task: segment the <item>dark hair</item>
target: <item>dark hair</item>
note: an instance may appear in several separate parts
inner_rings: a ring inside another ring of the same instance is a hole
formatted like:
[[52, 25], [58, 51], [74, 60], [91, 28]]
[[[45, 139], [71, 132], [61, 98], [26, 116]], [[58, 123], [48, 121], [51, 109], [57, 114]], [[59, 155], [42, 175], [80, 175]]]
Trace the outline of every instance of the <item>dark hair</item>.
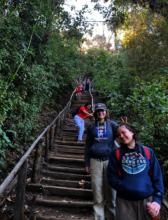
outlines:
[[[136, 130], [135, 127], [127, 123], [122, 123], [118, 125], [117, 128], [117, 132], [119, 128], [123, 126], [125, 126], [127, 130], [128, 129], [130, 131], [132, 131], [134, 133], [133, 138], [135, 141], [135, 146], [139, 147], [138, 148], [138, 152], [140, 152], [140, 146], [138, 144], [138, 135]], [[120, 142], [121, 150], [122, 153], [123, 151], [123, 150], [126, 146], [126, 145]]]
[[86, 109], [88, 105], [91, 105], [89, 102], [85, 104], [84, 106]]
[[[93, 114], [93, 115], [95, 118], [95, 122], [99, 120], [98, 119], [96, 112], [97, 112], [96, 110]], [[106, 109], [106, 111], [105, 122], [109, 117], [109, 113]]]

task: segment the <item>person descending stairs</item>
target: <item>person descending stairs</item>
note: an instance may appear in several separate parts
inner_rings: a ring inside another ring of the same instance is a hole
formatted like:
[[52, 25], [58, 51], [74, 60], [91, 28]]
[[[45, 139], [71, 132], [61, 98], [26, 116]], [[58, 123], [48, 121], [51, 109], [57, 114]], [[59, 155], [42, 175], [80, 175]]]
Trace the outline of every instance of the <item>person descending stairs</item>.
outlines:
[[[55, 144], [54, 147], [54, 151], [50, 154], [49, 158], [48, 163], [43, 165], [41, 169], [41, 175], [40, 180], [38, 184], [33, 184], [31, 183], [27, 184], [27, 191], [34, 199], [34, 203], [30, 202], [30, 207], [37, 212], [36, 220], [55, 220], [62, 219], [60, 220], [69, 219], [93, 219], [93, 197], [91, 187], [91, 180], [90, 176], [85, 172], [84, 163], [84, 151], [86, 136], [86, 131], [87, 127], [90, 122], [89, 116], [85, 121], [85, 129], [83, 137], [83, 142], [76, 142], [76, 130], [73, 118], [70, 113], [70, 117], [66, 119], [66, 124], [63, 125], [60, 134], [57, 134], [58, 137], [54, 140]], [[86, 102], [90, 102], [91, 100], [89, 93], [84, 93], [82, 97], [81, 101], [74, 101], [71, 108], [71, 113], [75, 108], [83, 106]]]

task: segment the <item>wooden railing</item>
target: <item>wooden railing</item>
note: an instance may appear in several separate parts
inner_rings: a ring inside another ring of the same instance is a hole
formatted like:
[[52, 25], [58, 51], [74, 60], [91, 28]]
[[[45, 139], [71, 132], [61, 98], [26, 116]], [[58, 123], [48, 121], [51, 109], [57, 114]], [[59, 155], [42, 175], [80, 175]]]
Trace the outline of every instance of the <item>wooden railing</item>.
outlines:
[[[25, 218], [23, 217], [24, 211], [24, 203], [26, 186], [27, 176], [27, 160], [32, 151], [36, 148], [36, 150], [34, 160], [32, 179], [31, 179], [33, 183], [38, 183], [39, 179], [40, 170], [41, 162], [42, 148], [42, 144], [44, 141], [44, 134], [45, 136], [45, 159], [46, 163], [48, 162], [49, 152], [53, 150], [53, 146], [54, 138], [60, 131], [64, 121], [69, 114], [69, 112], [71, 105], [72, 99], [74, 98], [74, 94], [76, 90], [74, 90], [71, 96], [69, 101], [66, 106], [58, 115], [50, 125], [46, 127], [46, 128], [41, 134], [34, 142], [29, 149], [22, 157], [4, 181], [0, 186], [0, 198], [6, 199], [3, 195], [6, 189], [7, 189], [14, 179], [18, 178], [17, 184], [16, 197], [14, 213], [14, 220], [21, 220]], [[0, 202], [1, 205], [4, 202]]]

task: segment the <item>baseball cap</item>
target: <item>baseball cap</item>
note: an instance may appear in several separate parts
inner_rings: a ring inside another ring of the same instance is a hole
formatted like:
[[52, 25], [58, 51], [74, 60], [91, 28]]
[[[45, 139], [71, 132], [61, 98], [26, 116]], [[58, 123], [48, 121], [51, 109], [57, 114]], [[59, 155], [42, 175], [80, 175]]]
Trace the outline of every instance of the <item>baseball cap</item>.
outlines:
[[99, 103], [95, 105], [95, 111], [101, 109], [102, 110], [106, 110], [106, 105], [102, 103]]

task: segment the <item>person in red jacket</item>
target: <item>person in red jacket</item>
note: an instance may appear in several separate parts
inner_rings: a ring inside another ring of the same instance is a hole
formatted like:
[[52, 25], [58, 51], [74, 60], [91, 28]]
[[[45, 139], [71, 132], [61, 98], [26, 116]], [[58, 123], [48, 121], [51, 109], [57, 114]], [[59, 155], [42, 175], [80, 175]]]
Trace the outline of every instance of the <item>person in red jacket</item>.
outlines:
[[75, 115], [74, 120], [75, 125], [77, 129], [77, 131], [78, 141], [76, 142], [82, 142], [82, 139], [85, 128], [85, 125], [84, 120], [89, 116], [93, 116], [93, 113], [89, 114], [91, 113], [88, 113], [88, 110], [91, 109], [91, 105], [90, 103], [86, 103], [84, 106], [80, 107], [80, 108], [77, 114]]
[[76, 96], [79, 101], [81, 101], [82, 90], [81, 85], [82, 84], [78, 84], [78, 87], [76, 89]]

